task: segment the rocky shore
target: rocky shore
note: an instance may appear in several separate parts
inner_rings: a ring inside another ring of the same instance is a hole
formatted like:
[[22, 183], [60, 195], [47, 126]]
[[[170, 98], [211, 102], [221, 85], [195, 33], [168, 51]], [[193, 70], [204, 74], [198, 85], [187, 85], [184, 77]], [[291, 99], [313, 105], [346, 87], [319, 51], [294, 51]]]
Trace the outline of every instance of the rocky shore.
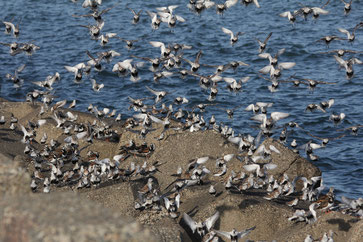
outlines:
[[[218, 211], [219, 215], [213, 226], [213, 230], [230, 231], [234, 228], [238, 231], [256, 227], [241, 240], [268, 241], [303, 241], [308, 235], [320, 240], [324, 234], [333, 231], [334, 241], [363, 241], [363, 223], [361, 218], [343, 213], [339, 209], [328, 211], [317, 208], [317, 220], [311, 223], [288, 221], [298, 208], [307, 211], [311, 202], [300, 200], [296, 206], [290, 207], [286, 203], [301, 195], [303, 183], [297, 178], [296, 189], [287, 196], [283, 195], [270, 199], [265, 185], [258, 186], [258, 176], [253, 187], [243, 187], [251, 173], [244, 169], [248, 155], [215, 130], [209, 129], [192, 132], [183, 129], [180, 123], [173, 121], [164, 133], [164, 125], [155, 123], [145, 137], [140, 137], [141, 126], [133, 125], [131, 120], [115, 121], [115, 118], [101, 117], [97, 118], [92, 114], [54, 107], [40, 114], [41, 106], [36, 103], [9, 102], [2, 99], [0, 103], [0, 116], [4, 116], [5, 122], [0, 128], [0, 241], [95, 241], [200, 241], [199, 237], [186, 223], [182, 214], [186, 213], [196, 221], [203, 221]], [[291, 182], [298, 176], [310, 179], [321, 175], [320, 169], [279, 142], [272, 139], [265, 139], [262, 144], [266, 147], [275, 147], [279, 152], [270, 152], [268, 161], [264, 159], [258, 161], [277, 165], [275, 169], [267, 170], [266, 177], [273, 176], [276, 180], [284, 178]], [[34, 129], [36, 133], [25, 138], [20, 125], [24, 126], [30, 133], [28, 121], [36, 125], [39, 119], [47, 121]], [[170, 202], [180, 195], [180, 207], [174, 211], [166, 208], [166, 197]], [[198, 165], [202, 173], [197, 179], [184, 177], [193, 174]], [[73, 131], [76, 125], [86, 128], [83, 136]], [[10, 129], [12, 115], [18, 119], [14, 130]], [[226, 167], [225, 174], [215, 176], [223, 171], [224, 165], [216, 166], [218, 158]], [[70, 116], [60, 117], [70, 111], [76, 118], [70, 122]], [[60, 169], [59, 173], [52, 179], [52, 169]], [[88, 134], [92, 127], [96, 131], [92, 133], [92, 143]], [[58, 123], [54, 117], [55, 113], [57, 118], [65, 120], [63, 124]], [[92, 169], [99, 169], [100, 176], [91, 176], [95, 173]], [[83, 175], [77, 178], [81, 169], [88, 169]], [[212, 184], [215, 189], [215, 194], [208, 192]], [[154, 197], [149, 198], [150, 194], [158, 194], [159, 201]], [[191, 168], [191, 160], [195, 160], [196, 168]], [[183, 182], [184, 188], [177, 188], [178, 182]], [[226, 154], [233, 158], [222, 161]], [[220, 236], [218, 241], [228, 241], [224, 237]], [[57, 141], [52, 150], [51, 140]], [[151, 187], [145, 187], [151, 178]], [[206, 156], [207, 161], [197, 160]], [[48, 139], [42, 141], [45, 132]], [[51, 184], [44, 185], [47, 178]], [[83, 181], [86, 172], [89, 178]], [[184, 183], [193, 180], [190, 186]], [[26, 146], [31, 148], [25, 154]], [[67, 125], [71, 131], [67, 135]], [[340, 203], [335, 200], [334, 207]], [[102, 131], [96, 129], [102, 125]], [[181, 175], [176, 171], [182, 169]]]

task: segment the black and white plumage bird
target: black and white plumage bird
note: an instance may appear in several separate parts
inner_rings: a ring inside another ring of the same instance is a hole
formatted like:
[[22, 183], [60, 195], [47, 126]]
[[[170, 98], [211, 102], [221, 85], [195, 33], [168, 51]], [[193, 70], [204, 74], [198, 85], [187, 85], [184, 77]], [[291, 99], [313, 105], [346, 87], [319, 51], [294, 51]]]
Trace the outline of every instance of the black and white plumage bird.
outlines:
[[255, 226], [248, 229], [241, 231], [237, 231], [236, 229], [232, 229], [232, 231], [228, 232], [223, 231], [215, 230], [216, 233], [228, 239], [232, 242], [238, 242], [238, 240], [246, 236], [247, 235], [257, 227]]
[[195, 221], [186, 213], [183, 214], [183, 219], [186, 224], [191, 230], [194, 235], [198, 235], [201, 238], [209, 232], [212, 228], [219, 217], [219, 213], [218, 210], [215, 214], [208, 218], [204, 221], [195, 222], [197, 221]]

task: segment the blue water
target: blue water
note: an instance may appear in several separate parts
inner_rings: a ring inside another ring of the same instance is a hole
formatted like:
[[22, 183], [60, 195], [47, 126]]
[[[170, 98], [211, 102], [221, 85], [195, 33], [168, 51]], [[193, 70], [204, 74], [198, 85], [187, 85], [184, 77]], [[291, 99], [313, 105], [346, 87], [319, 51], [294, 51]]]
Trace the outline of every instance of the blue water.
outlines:
[[[352, 45], [346, 41], [333, 41], [328, 48], [324, 44], [315, 41], [326, 35], [334, 35], [346, 37], [336, 29], [340, 27], [351, 30], [358, 23], [362, 21], [363, 1], [353, 1], [353, 8], [349, 15], [344, 16], [343, 5], [340, 1], [333, 1], [325, 8], [330, 13], [313, 21], [310, 16], [306, 22], [300, 17], [293, 26], [287, 19], [278, 16], [280, 12], [296, 10], [301, 6], [295, 1], [259, 1], [262, 8], [258, 9], [253, 5], [246, 7], [239, 3], [228, 10], [221, 16], [216, 14], [215, 8], [208, 9], [199, 16], [187, 9], [187, 1], [167, 1], [163, 0], [137, 1], [122, 0], [116, 7], [104, 15], [105, 25], [102, 32], [115, 32], [121, 37], [129, 39], [138, 39], [134, 49], [128, 51], [120, 40], [112, 39], [104, 48], [90, 38], [88, 30], [77, 25], [95, 24], [92, 18], [73, 18], [71, 14], [85, 14], [90, 11], [81, 7], [82, 2], [75, 3], [65, 0], [13, 0], [1, 2], [0, 14], [1, 19], [18, 23], [21, 19], [19, 42], [32, 42], [41, 47], [31, 58], [23, 54], [10, 57], [8, 47], [0, 45], [0, 96], [15, 101], [24, 101], [26, 93], [38, 87], [30, 82], [44, 80], [46, 76], [59, 71], [62, 79], [53, 86], [57, 100], [65, 99], [70, 100], [77, 99], [78, 103], [77, 109], [85, 111], [90, 102], [100, 107], [116, 108], [125, 118], [134, 114], [126, 108], [129, 104], [127, 96], [139, 98], [151, 95], [144, 86], [149, 86], [155, 89], [170, 91], [164, 101], [171, 101], [178, 96], [186, 96], [190, 102], [185, 106], [190, 108], [198, 103], [208, 103], [209, 91], [201, 89], [198, 84], [198, 79], [193, 77], [181, 79], [176, 74], [168, 79], [161, 79], [159, 83], [153, 83], [148, 62], [139, 71], [141, 80], [133, 84], [128, 77], [122, 78], [111, 72], [114, 63], [127, 59], [132, 54], [140, 56], [155, 57], [160, 56], [160, 49], [151, 47], [148, 41], [157, 41], [192, 45], [193, 49], [184, 51], [184, 57], [193, 60], [199, 50], [204, 51], [200, 61], [204, 64], [224, 64], [233, 60], [240, 60], [251, 65], [224, 72], [222, 76], [239, 78], [247, 76], [251, 77], [240, 93], [231, 93], [225, 87], [225, 83], [218, 83], [217, 105], [208, 107], [204, 116], [206, 120], [214, 113], [218, 120], [230, 125], [239, 133], [257, 134], [258, 130], [251, 127], [257, 124], [250, 119], [253, 114], [242, 110], [249, 104], [257, 101], [275, 103], [269, 111], [289, 112], [291, 116], [278, 124], [294, 121], [313, 134], [320, 137], [336, 137], [344, 132], [336, 130], [363, 123], [362, 103], [363, 81], [363, 65], [354, 65], [355, 77], [350, 80], [346, 79], [344, 70], [340, 70], [332, 55], [323, 55], [317, 53], [340, 48], [363, 51], [363, 29], [356, 31], [356, 40]], [[363, 132], [359, 131], [358, 136], [347, 135], [341, 139], [330, 141], [327, 147], [314, 152], [321, 158], [315, 163], [322, 171], [326, 187], [335, 186], [337, 194], [355, 198], [363, 195]], [[255, 37], [263, 40], [269, 32], [273, 32], [268, 44], [266, 51], [274, 54], [279, 48], [286, 48], [285, 53], [278, 58], [280, 62], [296, 62], [296, 66], [289, 70], [284, 70], [282, 80], [292, 75], [323, 81], [337, 82], [337, 85], [320, 85], [312, 92], [306, 86], [294, 87], [290, 84], [281, 83], [277, 93], [271, 93], [267, 87], [270, 83], [258, 76], [258, 70], [268, 64], [267, 60], [258, 57], [258, 45]], [[66, 71], [63, 65], [74, 65], [88, 60], [86, 49], [93, 53], [112, 49], [120, 52], [121, 56], [117, 57], [100, 73], [93, 71], [80, 85], [73, 83], [73, 74]], [[155, 11], [155, 7], [180, 4], [174, 12], [186, 19], [186, 23], [180, 23], [172, 30], [163, 22], [158, 30], [152, 31], [146, 10]], [[5, 78], [6, 73], [11, 73], [24, 62], [27, 66], [20, 76], [26, 81], [21, 88], [15, 89], [10, 81]], [[335, 104], [324, 113], [318, 111], [311, 113], [303, 111], [308, 103], [317, 103], [330, 98], [335, 98]], [[232, 30], [246, 32], [233, 47], [229, 43], [229, 37], [220, 30], [222, 26]], [[295, 138], [301, 144], [313, 138], [301, 131], [296, 130], [288, 135], [288, 144]], [[337, 127], [328, 119], [332, 112], [346, 114], [345, 120]], [[143, 10], [140, 22], [136, 25], [131, 24], [132, 16], [126, 5], [136, 10]], [[98, 93], [92, 91], [89, 79], [91, 77], [105, 84], [105, 88]], [[220, 108], [230, 108], [241, 105], [235, 112], [233, 120], [228, 119], [226, 114]], [[0, 33], [0, 42], [10, 43], [15, 40], [13, 36]], [[207, 75], [214, 73], [212, 68], [201, 67], [199, 73]], [[307, 6], [321, 6], [323, 1], [304, 1]], [[117, 2], [104, 0], [101, 8], [112, 7]], [[354, 56], [363, 60], [363, 54], [348, 54], [343, 57]], [[183, 64], [184, 68], [189, 68], [188, 64]], [[274, 136], [279, 137], [278, 130]]]

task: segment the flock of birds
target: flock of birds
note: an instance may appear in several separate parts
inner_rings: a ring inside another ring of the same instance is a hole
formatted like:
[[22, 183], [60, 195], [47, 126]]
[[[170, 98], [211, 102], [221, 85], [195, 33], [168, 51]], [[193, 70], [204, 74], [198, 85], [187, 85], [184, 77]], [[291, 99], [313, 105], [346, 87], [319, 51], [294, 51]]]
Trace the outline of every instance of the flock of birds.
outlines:
[[[163, 43], [159, 41], [149, 41], [150, 47], [160, 49], [160, 55], [153, 57], [138, 56], [131, 54], [128, 59], [119, 60], [121, 54], [114, 50], [93, 53], [89, 50], [85, 54], [90, 60], [65, 67], [72, 74], [75, 83], [83, 85], [85, 79], [94, 72], [93, 78], [89, 77], [93, 92], [99, 92], [105, 87], [101, 80], [97, 80], [97, 73], [109, 68], [117, 75], [136, 83], [140, 80], [139, 69], [148, 64], [155, 83], [159, 83], [161, 79], [180, 78], [198, 78], [201, 89], [208, 92], [208, 102], [198, 104], [187, 110], [188, 98], [181, 96], [175, 97], [171, 103], [163, 100], [172, 93], [146, 86], [152, 97], [138, 98], [129, 96], [130, 106], [136, 113], [133, 117], [123, 120], [117, 111], [104, 108], [100, 110], [91, 103], [87, 110], [95, 116], [95, 122], [86, 124], [77, 122], [78, 116], [69, 110], [76, 106], [77, 100], [70, 101], [65, 100], [55, 102], [56, 94], [51, 90], [61, 77], [58, 72], [49, 76], [43, 81], [34, 81], [35, 89], [26, 95], [26, 101], [41, 106], [39, 116], [41, 117], [36, 123], [30, 122], [25, 126], [18, 124], [17, 117], [0, 117], [0, 127], [8, 123], [11, 130], [15, 130], [19, 127], [23, 134], [24, 152], [35, 169], [30, 186], [33, 191], [50, 192], [51, 187], [69, 186], [75, 190], [98, 185], [103, 182], [124, 180], [128, 181], [137, 177], [143, 177], [147, 182], [138, 192], [139, 197], [135, 203], [135, 209], [146, 210], [151, 209], [160, 210], [165, 209], [172, 218], [178, 218], [182, 190], [192, 186], [203, 184], [206, 176], [225, 177], [223, 184], [227, 191], [243, 192], [249, 189], [266, 189], [265, 199], [270, 200], [286, 197], [289, 201], [286, 205], [295, 206], [302, 200], [311, 203], [308, 211], [298, 209], [289, 219], [291, 221], [313, 223], [317, 220], [316, 208], [324, 211], [337, 210], [354, 216], [363, 217], [363, 199], [349, 199], [343, 196], [341, 202], [335, 200], [334, 187], [326, 194], [321, 194], [325, 187], [321, 176], [308, 179], [300, 176], [291, 179], [285, 174], [275, 178], [267, 172], [277, 167], [271, 161], [271, 153], [281, 153], [273, 144], [267, 147], [260, 142], [264, 136], [271, 136], [280, 128], [279, 141], [286, 145], [288, 134], [297, 128], [313, 138], [305, 144], [298, 145], [295, 139], [289, 144], [295, 152], [303, 151], [312, 162], [320, 158], [313, 153], [316, 149], [324, 148], [330, 140], [343, 138], [348, 132], [333, 138], [324, 138], [315, 136], [295, 122], [277, 125], [290, 114], [282, 112], [267, 112], [273, 103], [259, 102], [247, 105], [244, 110], [253, 113], [252, 119], [258, 124], [259, 134], [255, 137], [237, 134], [233, 129], [222, 122], [218, 123], [213, 115], [206, 122], [202, 113], [210, 106], [214, 106], [219, 90], [224, 82], [229, 92], [238, 93], [251, 77], [244, 77], [239, 80], [226, 76], [229, 71], [250, 65], [239, 60], [217, 65], [202, 64], [203, 52], [199, 50], [193, 59], [185, 57], [183, 51], [193, 49], [192, 45]], [[193, 132], [212, 129], [221, 134], [229, 142], [238, 146], [239, 154], [222, 155], [218, 158], [202, 157], [191, 160], [186, 167], [180, 166], [174, 175], [178, 179], [161, 191], [154, 176], [158, 169], [159, 163], [138, 165], [132, 162], [125, 168], [122, 163], [131, 156], [149, 157], [157, 147], [155, 144], [138, 144], [133, 140], [120, 148], [119, 154], [111, 158], [99, 159], [98, 151], [89, 151], [86, 157], [81, 157], [80, 152], [90, 146], [95, 139], [118, 143], [121, 135], [107, 122], [111, 117], [125, 129], [139, 133], [139, 138], [143, 139], [155, 130], [155, 126], [162, 126], [163, 132], [154, 139], [161, 140], [166, 139], [170, 130], [176, 131], [183, 130]], [[281, 78], [283, 70], [294, 68], [296, 62], [279, 62], [279, 56], [283, 55], [285, 49], [278, 50], [275, 54], [267, 53], [266, 48], [273, 32], [267, 34], [264, 40], [255, 39], [259, 45], [258, 56], [268, 60], [268, 64], [258, 71], [260, 78], [268, 80], [270, 92], [277, 92], [280, 83], [290, 83], [295, 86], [306, 85], [312, 92], [317, 85], [333, 85], [337, 83], [303, 78], [293, 75], [286, 79]], [[125, 43], [127, 49], [132, 50], [137, 40], [121, 38], [117, 33], [103, 32], [105, 21], [103, 16], [121, 4], [120, 1], [108, 8], [102, 8], [102, 0], [85, 0], [81, 6], [90, 10], [88, 14], [72, 15], [76, 19], [90, 18], [94, 20], [91, 24], [77, 26], [88, 30], [90, 38], [102, 46], [106, 46], [112, 38]], [[212, 229], [219, 216], [219, 211], [204, 221], [196, 222], [186, 212], [181, 217], [194, 236], [205, 241], [218, 241], [219, 236], [237, 241], [255, 229], [254, 227], [241, 231], [234, 230], [227, 232]], [[155, 32], [163, 23], [170, 28], [177, 28], [178, 23], [187, 21], [176, 13], [180, 5], [171, 5], [146, 12], [150, 19], [151, 27]], [[32, 42], [20, 43], [16, 41], [20, 34], [19, 25], [12, 20], [2, 22], [5, 27], [5, 34], [11, 35], [16, 39], [0, 45], [9, 47], [10, 56], [22, 54], [33, 55], [41, 47]], [[302, 6], [299, 10], [283, 12], [279, 15], [294, 24], [298, 17], [315, 19], [330, 12], [325, 9], [329, 4], [330, 0], [318, 7]], [[190, 0], [186, 7], [198, 15], [210, 8], [215, 8], [218, 14], [222, 15], [240, 1], [228, 0], [220, 4], [207, 0]], [[63, 142], [56, 140], [48, 140], [45, 132], [40, 140], [41, 149], [37, 149], [33, 144], [37, 129], [49, 121], [49, 115], [53, 120], [56, 128], [61, 130], [66, 137]], [[346, 53], [354, 54], [359, 52], [345, 49], [324, 52], [333, 55], [339, 66], [345, 69], [347, 80], [355, 77], [353, 66], [362, 63], [357, 57], [347, 59], [343, 58]], [[363, 21], [355, 24], [352, 32], [342, 28], [338, 30], [346, 36], [325, 36], [316, 42], [325, 42], [327, 46], [333, 41], [339, 40], [353, 42], [357, 33], [363, 28]], [[307, 106], [305, 111], [312, 112], [316, 110], [326, 113], [335, 103], [335, 99], [329, 99], [318, 104], [312, 103]], [[6, 78], [13, 82], [15, 88], [21, 88], [24, 82], [18, 75], [27, 67], [22, 65], [12, 73], [7, 73]], [[229, 36], [230, 45], [235, 45], [243, 32], [234, 32], [222, 26], [221, 32]], [[234, 157], [240, 159], [243, 169], [239, 174], [228, 169], [228, 162]], [[132, 23], [136, 25], [143, 16], [143, 10], [133, 10], [127, 6], [133, 16]], [[337, 126], [344, 120], [346, 115], [332, 113], [329, 119]], [[213, 173], [204, 166], [214, 158], [218, 172]], [[228, 109], [221, 108], [231, 120], [235, 110], [243, 105]], [[362, 126], [358, 124], [344, 129], [355, 135]], [[352, 1], [346, 2], [342, 1], [344, 5], [344, 14], [348, 15], [352, 7]], [[258, 0], [242, 0], [241, 4], [260, 6]], [[324, 233], [322, 241], [332, 241], [333, 232]], [[215, 197], [217, 193], [215, 186], [211, 185], [207, 191]], [[208, 76], [199, 72], [200, 68], [213, 69]], [[297, 182], [304, 184], [301, 192], [296, 191]], [[113, 59], [119, 59], [116, 63], [109, 67]], [[310, 235], [304, 241], [314, 241]], [[81, 149], [80, 143], [85, 144]]]

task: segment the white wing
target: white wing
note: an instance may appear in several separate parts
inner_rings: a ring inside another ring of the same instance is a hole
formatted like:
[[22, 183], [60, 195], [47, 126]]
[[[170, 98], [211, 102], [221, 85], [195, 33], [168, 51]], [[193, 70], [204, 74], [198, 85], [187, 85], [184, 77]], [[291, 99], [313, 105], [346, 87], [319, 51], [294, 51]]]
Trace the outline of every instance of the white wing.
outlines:
[[184, 213], [183, 216], [183, 218], [186, 223], [191, 229], [193, 233], [195, 232], [196, 228], [196, 223], [188, 214]]
[[263, 74], [267, 74], [270, 73], [272, 66], [270, 65], [268, 65], [259, 70], [259, 72]]
[[260, 167], [259, 166], [258, 164], [251, 164], [249, 165], [244, 165], [243, 167], [246, 171], [253, 172]]
[[329, 13], [329, 11], [322, 9], [318, 7], [313, 7], [311, 8], [315, 15], [316, 14], [320, 14], [325, 15]]
[[228, 154], [224, 156], [223, 159], [227, 162], [229, 162], [234, 156], [234, 154]]
[[272, 58], [270, 54], [268, 53], [262, 53], [258, 55], [259, 57], [267, 59], [271, 59]]
[[203, 164], [210, 159], [208, 158], [210, 157], [200, 157], [202, 158], [198, 158], [196, 162], [198, 164]]
[[284, 63], [279, 63], [278, 67], [281, 69], [289, 69], [295, 66], [297, 64], [294, 62], [282, 62]]
[[231, 84], [236, 83], [236, 80], [234, 78], [226, 77], [222, 79], [229, 84]]
[[276, 153], [280, 154], [280, 152], [275, 146], [271, 145], [269, 147], [271, 151], [275, 152]]
[[222, 26], [222, 31], [226, 34], [230, 34], [228, 35], [233, 36], [233, 32], [230, 30], [223, 27]]
[[239, 0], [227, 0], [225, 3], [226, 8], [229, 8], [236, 4], [238, 1]]
[[288, 113], [278, 112], [272, 112], [271, 114], [271, 118], [275, 121], [277, 121], [284, 118], [288, 117], [289, 115]]
[[268, 163], [263, 166], [265, 168], [263, 169], [270, 170], [274, 169], [278, 166], [277, 165], [272, 163]]
[[208, 233], [209, 232], [211, 228], [212, 228], [216, 221], [219, 217], [219, 215], [220, 215], [218, 211], [215, 214], [210, 217], [204, 222], [207, 228]]
[[254, 116], [250, 119], [263, 123], [267, 120], [265, 119], [267, 119], [266, 114], [259, 114]]

